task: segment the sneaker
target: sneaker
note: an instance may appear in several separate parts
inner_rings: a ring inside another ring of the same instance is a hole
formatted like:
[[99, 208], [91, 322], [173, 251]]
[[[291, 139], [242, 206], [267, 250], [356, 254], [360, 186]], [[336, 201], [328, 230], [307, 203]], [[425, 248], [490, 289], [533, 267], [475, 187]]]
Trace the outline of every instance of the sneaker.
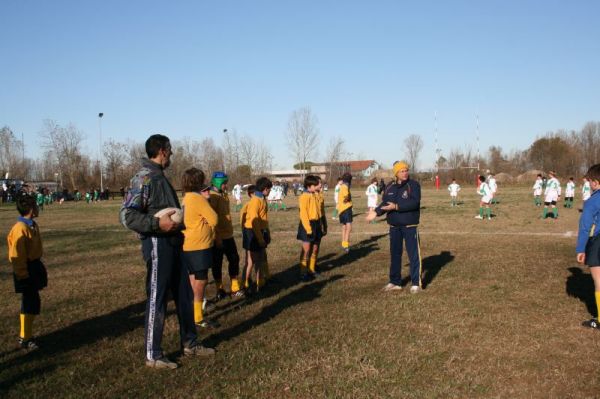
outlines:
[[245, 295], [244, 291], [240, 289], [240, 290], [237, 291], [232, 293], [231, 296], [233, 298], [243, 298]]
[[217, 302], [224, 299], [228, 297], [228, 296], [227, 292], [223, 289], [218, 289], [214, 301]]
[[386, 292], [394, 291], [398, 291], [402, 290], [402, 287], [399, 285], [394, 284], [390, 282], [391, 283], [386, 284], [382, 290]]
[[600, 323], [597, 318], [592, 318], [592, 319], [582, 322], [582, 326], [591, 328], [596, 329], [600, 329]]
[[183, 352], [184, 356], [210, 356], [215, 354], [215, 349], [206, 347], [200, 344], [196, 344], [190, 347], [184, 347]]
[[480, 215], [476, 215], [475, 218], [476, 219], [480, 219], [480, 220], [484, 218]]
[[348, 247], [342, 247], [342, 249], [347, 255], [350, 251], [350, 248]]
[[39, 349], [39, 347], [35, 341], [33, 339], [25, 340], [23, 338], [19, 338], [19, 347], [24, 350], [28, 352], [35, 351]]
[[207, 318], [202, 318], [204, 319], [200, 322], [195, 324], [199, 327], [204, 328], [209, 328], [213, 329], [218, 328], [220, 327], [220, 323], [217, 322], [217, 321]]
[[146, 362], [146, 366], [153, 368], [160, 369], [174, 369], [178, 368], [178, 364], [163, 356], [163, 357], [156, 359], [148, 360], [147, 358]]
[[414, 286], [411, 286], [410, 291], [411, 294], [415, 294], [420, 292], [421, 290], [422, 289], [418, 286], [416, 285], [412, 285]]

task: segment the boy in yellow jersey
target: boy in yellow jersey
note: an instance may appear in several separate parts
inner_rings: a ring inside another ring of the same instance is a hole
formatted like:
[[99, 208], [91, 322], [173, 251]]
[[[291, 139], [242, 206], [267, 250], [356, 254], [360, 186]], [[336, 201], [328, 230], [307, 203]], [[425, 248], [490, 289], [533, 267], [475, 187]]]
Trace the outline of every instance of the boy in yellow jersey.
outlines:
[[215, 237], [215, 230], [218, 220], [217, 214], [210, 205], [208, 199], [208, 187], [204, 185], [205, 177], [204, 173], [196, 168], [190, 168], [183, 173], [182, 184], [184, 193], [183, 204], [183, 215], [185, 228], [182, 232], [184, 237], [182, 260], [189, 274], [190, 282], [194, 295], [194, 321], [197, 326], [204, 327], [213, 327], [217, 324], [204, 318], [202, 306], [208, 275], [208, 271], [212, 265], [212, 253]]
[[[252, 262], [249, 250], [244, 250], [245, 254], [245, 258], [243, 271], [244, 289], [247, 290], [250, 286], [252, 266]], [[242, 207], [240, 213], [240, 225], [243, 229], [246, 219], [248, 203], [245, 203]], [[249, 198], [252, 198], [256, 190], [256, 185], [249, 185], [247, 188], [247, 193]]]
[[[261, 274], [264, 262], [266, 262], [266, 248], [270, 242], [270, 236], [268, 220], [268, 212], [266, 199], [272, 187], [272, 183], [267, 177], [261, 177], [256, 182], [256, 190], [247, 207], [246, 213], [246, 217], [242, 232], [243, 238], [243, 248], [249, 251], [252, 264], [257, 270], [257, 284], [260, 288], [262, 279]], [[251, 269], [247, 274], [247, 278], [251, 273]]]
[[352, 177], [351, 173], [345, 173], [342, 177], [342, 184], [340, 188], [337, 207], [339, 221], [342, 226], [342, 248], [347, 254], [349, 251], [349, 239], [352, 228], [353, 215], [352, 212], [352, 201], [350, 189]]
[[318, 177], [313, 175], [307, 175], [304, 180], [304, 190], [299, 199], [299, 214], [300, 220], [298, 228], [297, 237], [302, 243], [302, 248], [300, 265], [301, 279], [304, 281], [309, 281], [313, 279], [317, 273], [316, 268], [319, 247], [323, 233], [321, 225], [321, 213], [319, 195], [317, 188], [321, 183]]
[[32, 338], [32, 327], [35, 316], [40, 315], [41, 303], [39, 291], [47, 286], [47, 274], [45, 266], [41, 261], [43, 250], [39, 228], [33, 219], [38, 216], [39, 210], [34, 197], [23, 193], [17, 195], [16, 204], [20, 217], [10, 231], [7, 237], [8, 247], [8, 257], [13, 269], [13, 276], [15, 292], [22, 294], [20, 317], [20, 325], [19, 346], [26, 351], [38, 350], [38, 346]]
[[215, 244], [213, 248], [213, 263], [212, 270], [217, 288], [217, 293], [216, 300], [221, 300], [227, 296], [227, 292], [224, 290], [222, 280], [222, 267], [224, 255], [228, 261], [228, 272], [230, 279], [230, 290], [232, 297], [239, 297], [243, 296], [238, 279], [239, 271], [239, 264], [240, 260], [235, 241], [233, 237], [233, 229], [230, 211], [230, 204], [227, 187], [228, 177], [224, 172], [214, 172], [211, 180], [210, 203], [212, 207], [216, 212], [218, 216], [218, 223], [216, 229]]

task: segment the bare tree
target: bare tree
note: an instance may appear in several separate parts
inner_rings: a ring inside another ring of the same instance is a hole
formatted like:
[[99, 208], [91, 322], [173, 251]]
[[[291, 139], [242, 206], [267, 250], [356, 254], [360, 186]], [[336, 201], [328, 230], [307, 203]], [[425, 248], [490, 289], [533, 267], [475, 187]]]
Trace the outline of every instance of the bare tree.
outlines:
[[72, 124], [63, 127], [53, 120], [45, 120], [43, 130], [41, 134], [43, 141], [43, 146], [49, 150], [54, 158], [58, 166], [60, 175], [68, 178], [71, 190], [77, 187], [76, 182], [76, 176], [82, 160], [81, 147], [81, 143], [83, 139], [83, 133]]
[[293, 156], [297, 164], [300, 164], [304, 170], [304, 166], [311, 157], [315, 157], [319, 141], [318, 120], [309, 107], [303, 107], [292, 112], [288, 121], [288, 127], [286, 137], [286, 142], [291, 155]]
[[332, 184], [332, 179], [336, 179], [338, 175], [341, 175], [341, 163], [342, 157], [345, 151], [344, 148], [344, 141], [340, 136], [335, 136], [330, 139], [329, 144], [327, 148], [325, 158], [324, 160], [327, 166], [327, 183]]
[[7, 126], [0, 129], [0, 171], [3, 177], [8, 173], [12, 178], [17, 173], [24, 173], [22, 169], [22, 164], [24, 160], [22, 155], [23, 145], [22, 141], [16, 139], [15, 135], [9, 127]]
[[126, 163], [129, 149], [126, 143], [118, 142], [112, 139], [108, 139], [104, 144], [103, 152], [105, 169], [107, 176], [107, 181], [112, 187], [114, 189], [118, 186], [125, 186], [129, 177], [125, 170]]
[[424, 144], [422, 138], [416, 134], [412, 134], [404, 140], [405, 149], [405, 153], [408, 162], [410, 166], [413, 171], [417, 171], [417, 163], [419, 155], [422, 149]]

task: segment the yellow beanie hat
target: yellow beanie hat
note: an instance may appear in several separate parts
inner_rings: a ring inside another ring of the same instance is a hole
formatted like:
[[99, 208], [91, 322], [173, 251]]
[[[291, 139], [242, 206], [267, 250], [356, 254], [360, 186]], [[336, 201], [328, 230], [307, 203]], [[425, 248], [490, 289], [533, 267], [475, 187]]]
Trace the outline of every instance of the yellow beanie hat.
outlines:
[[398, 172], [404, 169], [409, 169], [409, 165], [406, 163], [402, 161], [396, 161], [393, 166], [393, 170], [394, 176], [396, 176]]

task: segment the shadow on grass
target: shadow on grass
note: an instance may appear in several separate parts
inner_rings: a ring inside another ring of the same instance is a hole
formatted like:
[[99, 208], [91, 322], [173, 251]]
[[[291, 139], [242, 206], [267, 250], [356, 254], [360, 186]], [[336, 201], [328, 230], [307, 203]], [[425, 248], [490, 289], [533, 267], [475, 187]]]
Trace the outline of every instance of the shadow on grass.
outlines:
[[428, 256], [422, 260], [422, 265], [423, 273], [422, 282], [423, 288], [427, 288], [428, 285], [432, 282], [443, 267], [454, 260], [455, 256], [449, 251], [442, 251], [437, 255]]
[[[259, 300], [262, 300], [276, 295], [280, 292], [293, 287], [301, 283], [299, 266], [299, 262], [279, 272], [272, 275], [267, 285], [254, 295], [243, 300], [233, 301], [228, 301], [224, 303], [219, 303], [215, 306], [215, 310], [208, 316], [216, 320], [236, 310], [240, 307], [249, 305]], [[329, 253], [319, 257], [318, 266], [319, 272], [327, 272], [333, 269], [353, 262], [365, 257], [378, 248], [376, 241], [387, 235], [387, 233], [373, 236], [358, 243], [352, 246], [349, 254], [342, 254], [336, 257], [336, 253]]]
[[598, 317], [596, 308], [595, 295], [595, 289], [593, 280], [590, 274], [584, 272], [578, 267], [570, 267], [568, 270], [572, 273], [566, 278], [566, 293], [570, 296], [575, 297], [585, 304], [589, 314], [595, 317]]
[[[41, 349], [35, 352], [27, 353], [0, 363], [0, 370], [19, 370], [18, 374], [0, 383], [0, 391], [7, 390], [15, 384], [34, 378], [38, 379], [44, 374], [59, 366], [51, 362], [56, 361], [57, 356], [70, 351], [77, 350], [86, 346], [107, 338], [115, 338], [134, 330], [143, 327], [144, 322], [145, 300], [105, 314], [76, 322], [68, 326], [37, 338]], [[46, 364], [42, 367], [32, 371], [22, 371], [22, 367], [26, 367], [26, 363], [42, 362]]]
[[236, 325], [221, 331], [210, 336], [202, 341], [212, 347], [217, 347], [219, 343], [230, 340], [246, 332], [251, 329], [267, 322], [275, 317], [285, 310], [300, 304], [313, 301], [320, 296], [320, 291], [328, 284], [344, 277], [341, 275], [334, 275], [326, 279], [320, 279], [305, 285], [285, 295], [278, 299], [273, 303], [263, 308], [259, 314]]

